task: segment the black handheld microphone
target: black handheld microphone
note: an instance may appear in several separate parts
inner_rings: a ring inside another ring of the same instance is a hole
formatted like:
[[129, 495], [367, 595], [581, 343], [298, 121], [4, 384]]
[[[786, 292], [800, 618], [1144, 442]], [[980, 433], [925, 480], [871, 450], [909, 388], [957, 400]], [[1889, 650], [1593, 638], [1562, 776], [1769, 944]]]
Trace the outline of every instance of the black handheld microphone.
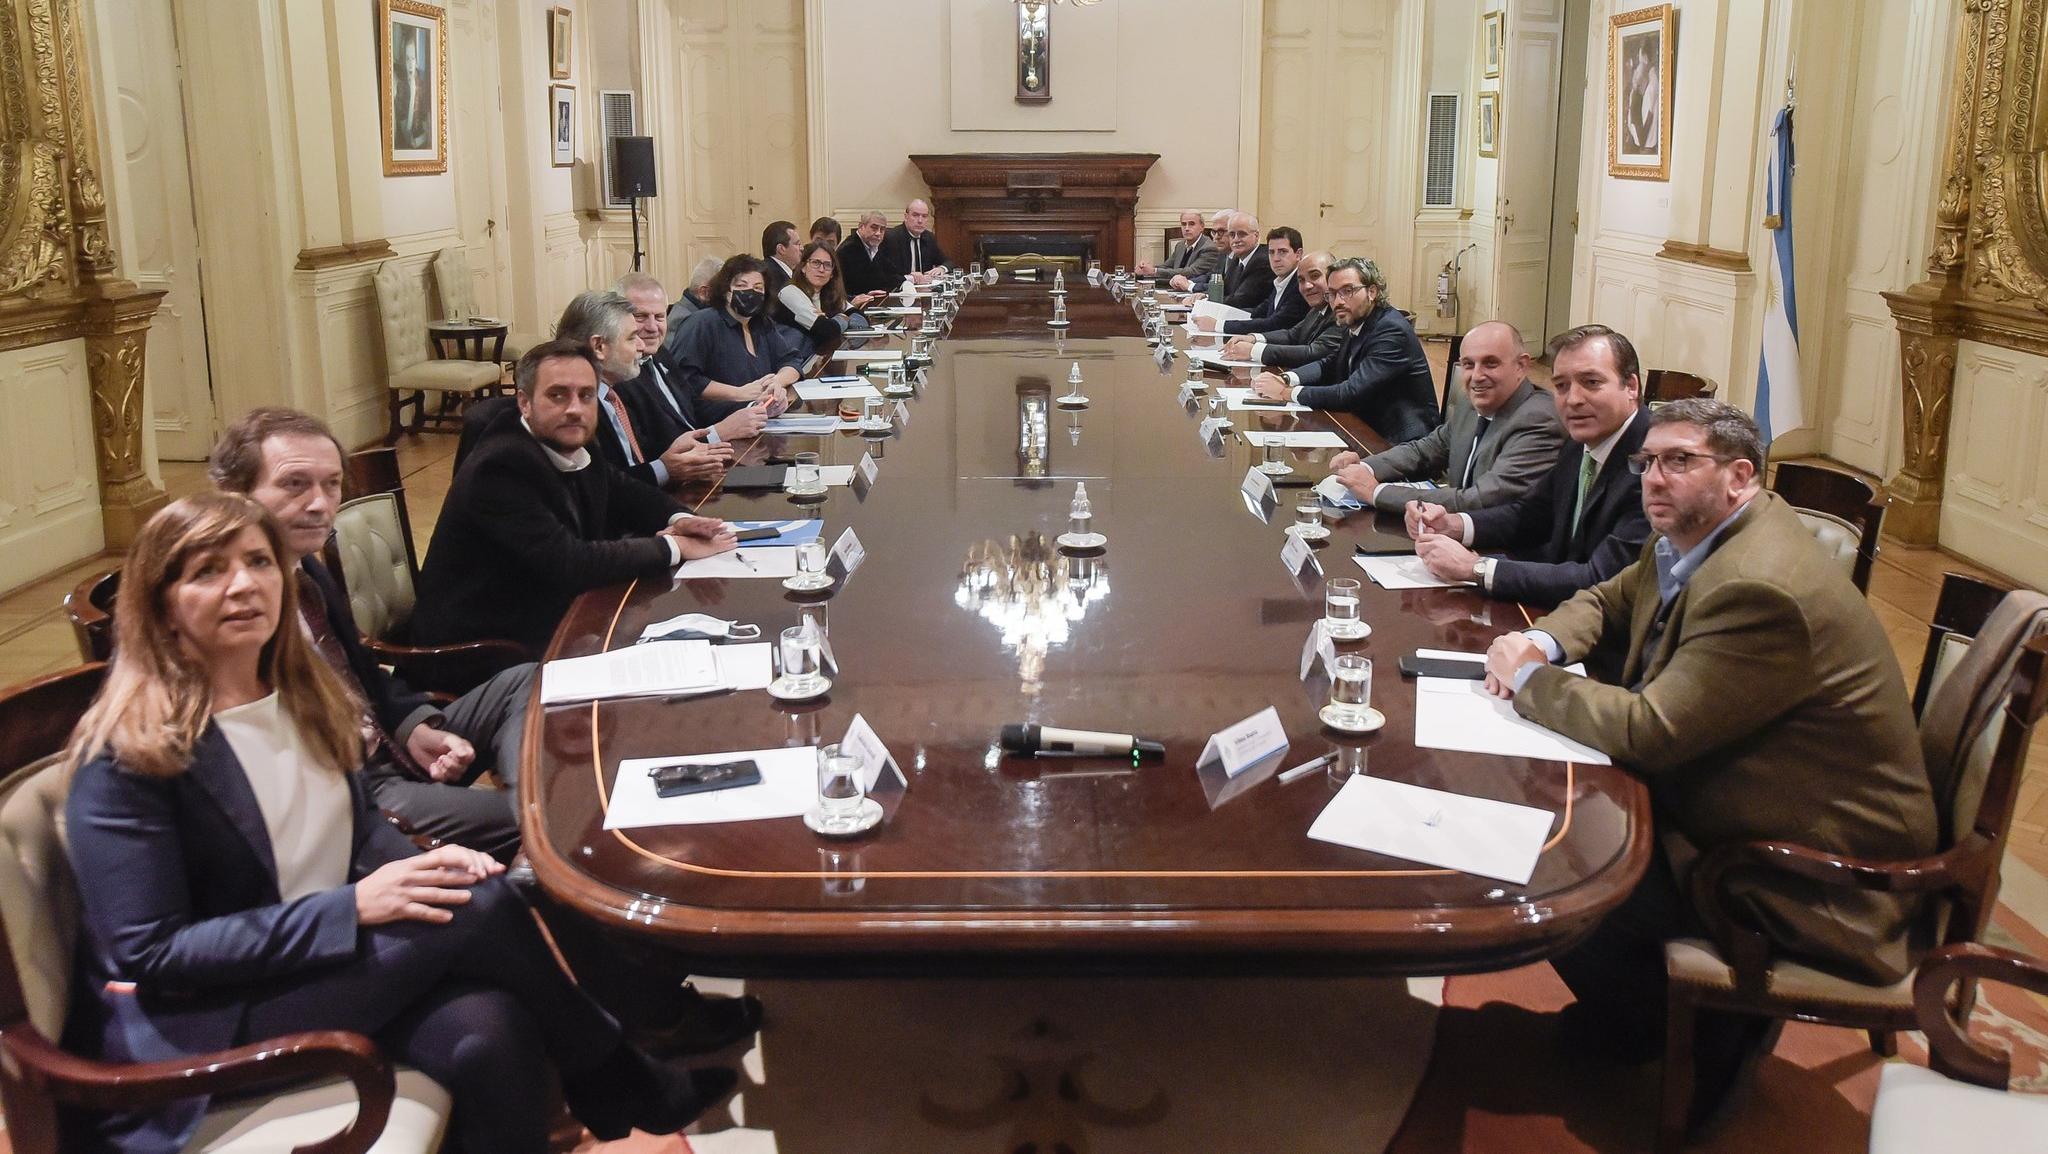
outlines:
[[1166, 749], [1162, 743], [1126, 734], [1076, 730], [1026, 723], [1003, 725], [1000, 736], [1000, 745], [1007, 752], [1030, 755], [1048, 753], [1081, 756], [1118, 756], [1128, 754], [1138, 758], [1164, 758]]

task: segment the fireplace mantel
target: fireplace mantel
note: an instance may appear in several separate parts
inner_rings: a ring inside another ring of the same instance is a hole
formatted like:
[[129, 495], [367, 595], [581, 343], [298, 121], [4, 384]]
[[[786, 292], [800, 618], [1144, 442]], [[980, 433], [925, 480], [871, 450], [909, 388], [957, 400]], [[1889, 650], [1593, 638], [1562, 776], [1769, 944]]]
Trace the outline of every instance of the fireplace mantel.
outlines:
[[1134, 212], [1140, 186], [1158, 154], [1100, 153], [982, 153], [911, 155], [930, 190], [939, 242], [958, 264], [969, 262], [981, 236], [1066, 234], [1093, 237], [1094, 252], [1105, 267], [1135, 264]]

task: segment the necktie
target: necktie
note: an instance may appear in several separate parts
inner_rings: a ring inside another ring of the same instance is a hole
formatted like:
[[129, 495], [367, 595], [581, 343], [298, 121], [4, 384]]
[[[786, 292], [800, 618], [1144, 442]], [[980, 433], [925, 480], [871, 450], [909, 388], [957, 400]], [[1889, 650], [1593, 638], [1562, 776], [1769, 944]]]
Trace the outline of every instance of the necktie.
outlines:
[[646, 459], [640, 447], [622, 397], [616, 389], [606, 388], [605, 393], [605, 401], [615, 416], [621, 434], [628, 466], [637, 465]]
[[647, 363], [648, 370], [654, 377], [654, 391], [666, 404], [684, 428], [693, 430], [697, 427], [683, 410], [668, 386], [663, 372], [658, 363], [651, 360]]
[[910, 268], [912, 272], [922, 271], [920, 260], [920, 245], [918, 236], [912, 235], [910, 239]]
[[[1469, 487], [1476, 464], [1476, 459], [1479, 446], [1486, 432], [1489, 428], [1491, 419], [1486, 417], [1481, 417], [1460, 482], [1460, 488]], [[1581, 492], [1585, 486], [1582, 480]]]
[[1583, 452], [1579, 470], [1577, 495], [1572, 522], [1572, 530], [1575, 536], [1578, 530], [1588, 495], [1598, 471], [1598, 465], [1590, 451]]

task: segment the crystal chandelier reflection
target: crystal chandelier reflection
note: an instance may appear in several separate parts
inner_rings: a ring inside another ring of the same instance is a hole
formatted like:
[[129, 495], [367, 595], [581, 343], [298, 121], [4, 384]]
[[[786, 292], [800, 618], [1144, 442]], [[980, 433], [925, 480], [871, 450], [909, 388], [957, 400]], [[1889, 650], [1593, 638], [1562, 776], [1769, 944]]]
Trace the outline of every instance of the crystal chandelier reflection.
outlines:
[[1100, 556], [1073, 556], [1060, 552], [1040, 533], [1034, 530], [1020, 538], [1013, 534], [1005, 547], [990, 539], [969, 548], [953, 597], [958, 606], [978, 613], [999, 630], [1004, 647], [1017, 653], [1021, 684], [1028, 693], [1038, 691], [1048, 652], [1069, 642], [1073, 628], [1082, 621], [1090, 607], [1108, 596], [1110, 588], [1106, 564]]

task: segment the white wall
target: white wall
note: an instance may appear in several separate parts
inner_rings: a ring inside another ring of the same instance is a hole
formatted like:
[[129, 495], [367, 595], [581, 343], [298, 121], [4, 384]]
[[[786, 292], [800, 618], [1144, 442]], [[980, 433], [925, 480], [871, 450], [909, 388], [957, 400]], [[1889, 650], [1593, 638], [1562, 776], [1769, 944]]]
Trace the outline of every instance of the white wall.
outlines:
[[105, 546], [89, 402], [91, 394], [83, 340], [73, 340], [0, 352], [0, 590], [16, 588], [63, 564], [98, 553]]

